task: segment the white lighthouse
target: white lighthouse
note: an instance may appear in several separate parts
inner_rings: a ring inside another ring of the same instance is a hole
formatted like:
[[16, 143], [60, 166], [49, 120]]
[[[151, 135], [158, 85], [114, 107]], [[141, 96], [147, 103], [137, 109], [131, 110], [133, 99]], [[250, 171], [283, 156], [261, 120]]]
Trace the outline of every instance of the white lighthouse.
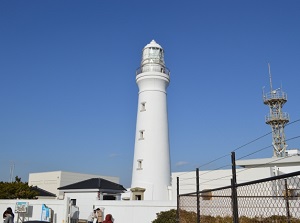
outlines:
[[133, 200], [169, 200], [169, 187], [171, 183], [170, 162], [170, 156], [167, 107], [167, 94], [166, 90], [170, 81], [170, 72], [166, 67], [164, 61], [164, 51], [162, 47], [153, 40], [144, 47], [142, 55], [141, 65], [136, 74], [136, 80], [139, 90], [136, 129], [135, 143], [132, 176], [132, 183], [131, 188]]

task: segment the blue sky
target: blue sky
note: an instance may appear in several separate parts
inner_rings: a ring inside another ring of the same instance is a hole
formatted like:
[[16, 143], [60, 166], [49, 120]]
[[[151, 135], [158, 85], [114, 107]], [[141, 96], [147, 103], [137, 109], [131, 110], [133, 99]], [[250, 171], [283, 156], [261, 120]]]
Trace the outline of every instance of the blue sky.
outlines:
[[[263, 122], [269, 110], [262, 102], [262, 86], [269, 90], [268, 68], [266, 64], [270, 61], [274, 88], [282, 86], [289, 99], [283, 110], [289, 112], [292, 121], [300, 118], [299, 88], [300, 34], [300, 1], [295, 0], [285, 1], [272, 0], [218, 1], [117, 1], [111, 0], [69, 1], [14, 1], [2, 0], [0, 4], [0, 145], [1, 152], [0, 180], [8, 181], [11, 162], [15, 165], [14, 174], [26, 181], [30, 172], [54, 171], [59, 170], [95, 174], [119, 176], [123, 185], [130, 186], [134, 143], [138, 91], [135, 81], [135, 70], [139, 67], [142, 48], [154, 38], [164, 48], [166, 65], [171, 71], [171, 81], [168, 91], [168, 102], [172, 171], [182, 171], [191, 170], [221, 156], [254, 139], [269, 132], [271, 128]], [[237, 152], [238, 157], [272, 144], [270, 135]], [[291, 138], [299, 135], [300, 124], [298, 122], [286, 127], [286, 137]], [[213, 168], [230, 163], [230, 156], [207, 167]], [[272, 157], [272, 148], [257, 153], [256, 157]], [[300, 139], [288, 141], [289, 148], [299, 148]]]

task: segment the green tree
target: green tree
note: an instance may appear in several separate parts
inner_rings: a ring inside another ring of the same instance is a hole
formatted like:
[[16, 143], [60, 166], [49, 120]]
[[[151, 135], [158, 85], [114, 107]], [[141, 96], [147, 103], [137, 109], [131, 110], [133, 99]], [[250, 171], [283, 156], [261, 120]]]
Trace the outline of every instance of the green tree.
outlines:
[[157, 216], [157, 218], [153, 221], [151, 222], [154, 223], [176, 223], [176, 210], [174, 209], [172, 209], [167, 211], [163, 211], [161, 212], [156, 214]]
[[38, 196], [38, 192], [34, 191], [32, 188], [32, 186], [28, 186], [28, 183], [26, 182], [22, 182], [21, 179], [17, 175], [14, 182], [0, 182], [0, 199], [36, 199], [36, 196]]

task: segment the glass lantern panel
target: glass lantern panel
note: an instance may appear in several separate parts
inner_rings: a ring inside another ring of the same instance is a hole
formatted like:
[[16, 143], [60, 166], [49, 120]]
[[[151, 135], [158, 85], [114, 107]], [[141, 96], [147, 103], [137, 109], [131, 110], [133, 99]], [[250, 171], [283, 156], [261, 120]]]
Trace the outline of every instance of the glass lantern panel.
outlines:
[[150, 57], [153, 58], [158, 59], [160, 54], [159, 53], [160, 49], [158, 48], [150, 48]]
[[149, 48], [146, 48], [143, 52], [143, 58], [144, 60], [148, 58], [149, 58], [149, 50], [150, 52]]
[[144, 49], [143, 54], [142, 64], [153, 63], [164, 64], [164, 59], [163, 50], [160, 48], [155, 47], [152, 47]]

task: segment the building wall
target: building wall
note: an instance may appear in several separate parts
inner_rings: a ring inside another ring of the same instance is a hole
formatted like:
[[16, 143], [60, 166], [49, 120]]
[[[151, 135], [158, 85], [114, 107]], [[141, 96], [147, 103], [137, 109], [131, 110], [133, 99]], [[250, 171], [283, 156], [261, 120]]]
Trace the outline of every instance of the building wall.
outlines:
[[[87, 219], [87, 215], [84, 213], [90, 213], [93, 208], [101, 208], [104, 212], [104, 216], [109, 213], [112, 214], [114, 219], [115, 219], [114, 223], [149, 223], [156, 219], [156, 214], [162, 211], [166, 211], [172, 209], [176, 209], [176, 202], [168, 201], [96, 201], [91, 197], [90, 201], [86, 203], [86, 205], [79, 207], [79, 219]], [[41, 218], [42, 204], [45, 204], [54, 211], [54, 216], [53, 223], [68, 223], [68, 205], [69, 199], [63, 200], [0, 200], [0, 209], [4, 211], [8, 207], [12, 207], [14, 212], [15, 203], [18, 201], [24, 201], [29, 202], [29, 206], [31, 206], [33, 211], [29, 218], [28, 216], [23, 220], [40, 220]], [[17, 223], [18, 213], [15, 217], [15, 222]], [[2, 222], [4, 221], [1, 214], [0, 220]], [[87, 202], [90, 199], [86, 199]]]
[[112, 214], [113, 218], [115, 219], [114, 223], [149, 223], [156, 219], [156, 214], [162, 211], [167, 211], [171, 209], [177, 209], [176, 201], [148, 201], [142, 200], [144, 201], [99, 201], [95, 202], [95, 208], [101, 208], [104, 212], [104, 218], [106, 214]]
[[76, 173], [72, 172], [56, 171], [51, 172], [31, 173], [30, 172], [28, 183], [30, 186], [33, 185], [57, 195], [57, 196], [62, 195], [63, 195], [63, 192], [58, 192], [57, 188], [78, 182], [92, 178], [102, 178], [108, 180], [112, 182], [119, 183], [119, 177], [110, 176], [106, 176], [89, 174]]
[[[63, 200], [43, 199], [45, 200], [40, 199], [36, 200], [21, 200], [23, 199], [15, 200], [5, 200], [1, 199], [0, 202], [0, 210], [5, 211], [7, 207], [11, 207], [13, 211], [15, 214], [15, 218], [14, 221], [15, 223], [19, 222], [20, 223], [23, 218], [23, 216], [25, 221], [30, 220], [41, 220], [42, 209], [42, 205], [44, 204], [48, 207], [52, 209], [54, 214], [52, 223], [66, 223], [68, 218], [68, 212], [67, 214], [68, 209], [69, 201], [68, 199]], [[15, 213], [15, 209], [16, 202], [28, 202], [29, 204], [29, 210], [28, 214], [23, 215], [21, 214]], [[1, 213], [0, 220], [2, 223], [3, 221], [3, 217]]]
[[29, 176], [28, 185], [31, 186], [36, 186], [47, 191], [57, 195], [58, 196], [59, 194], [57, 188], [60, 187], [61, 175], [61, 171], [56, 171], [52, 172], [48, 172], [34, 173], [30, 173]]
[[295, 166], [283, 167], [277, 167], [278, 170], [278, 174], [283, 174], [299, 171], [300, 169], [300, 164], [299, 166]]
[[[166, 211], [172, 209], [176, 209], [176, 201], [107, 201], [99, 200], [93, 201], [93, 194], [91, 198], [86, 200], [86, 204], [79, 204], [79, 219], [86, 219], [87, 218], [85, 213], [90, 213], [91, 209], [100, 208], [104, 211], [104, 216], [107, 214], [112, 214], [113, 218], [115, 219], [114, 223], [149, 223], [156, 219], [156, 214], [162, 211]], [[40, 220], [41, 216], [42, 204], [46, 204], [50, 208], [53, 210], [54, 214], [53, 223], [67, 223], [68, 217], [68, 209], [69, 199], [61, 200], [54, 200], [0, 200], [0, 209], [4, 211], [8, 207], [12, 207], [13, 211], [17, 201], [25, 202], [23, 201], [29, 202], [29, 206], [32, 206], [32, 213], [23, 220]], [[252, 207], [257, 207], [257, 205], [264, 207], [267, 205], [262, 201], [262, 204], [258, 204], [256, 200]], [[263, 208], [261, 216], [268, 215], [274, 214], [270, 212], [265, 212]], [[215, 215], [213, 209], [209, 209], [209, 213], [201, 213], [206, 214]], [[246, 214], [240, 213], [246, 215], [258, 212], [250, 212], [248, 206]], [[298, 208], [299, 204], [294, 202], [292, 205], [296, 205], [298, 207], [290, 206], [295, 209]], [[226, 211], [228, 211], [228, 215], [232, 215], [230, 208]], [[18, 213], [15, 216], [15, 222], [17, 223]], [[0, 217], [0, 221], [3, 221], [2, 214]], [[296, 217], [300, 217], [300, 211], [299, 213]], [[283, 206], [282, 214], [285, 211]], [[88, 198], [90, 195], [84, 195]], [[211, 201], [206, 201], [207, 203], [211, 203]]]
[[94, 191], [95, 192], [69, 192], [65, 193], [65, 197], [67, 197], [71, 199], [76, 199], [76, 206], [80, 207], [79, 208], [79, 215], [80, 219], [87, 219], [90, 214], [94, 209], [93, 208], [94, 203], [98, 200], [98, 192]]
[[[200, 185], [200, 190], [217, 188], [227, 186], [231, 184], [232, 173], [232, 169], [227, 169], [223, 170], [217, 170], [199, 171]], [[196, 171], [192, 172], [176, 172], [172, 173], [172, 196], [173, 200], [177, 198], [176, 192], [177, 194], [177, 175], [179, 178], [179, 193], [182, 194], [194, 192], [196, 191]], [[242, 183], [255, 180], [269, 177], [274, 176], [273, 169], [270, 167], [266, 167], [262, 168], [236, 169], [237, 177], [237, 183]]]

